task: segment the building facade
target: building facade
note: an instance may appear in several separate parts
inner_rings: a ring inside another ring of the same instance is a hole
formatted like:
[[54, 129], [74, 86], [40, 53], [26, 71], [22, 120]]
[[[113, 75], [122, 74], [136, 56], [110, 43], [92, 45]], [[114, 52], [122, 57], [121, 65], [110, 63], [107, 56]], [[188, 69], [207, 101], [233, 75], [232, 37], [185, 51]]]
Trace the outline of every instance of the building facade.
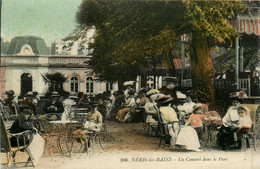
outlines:
[[68, 92], [76, 92], [74, 93], [82, 92], [90, 95], [94, 95], [103, 92], [107, 90], [117, 90], [118, 88], [117, 83], [113, 83], [99, 82], [95, 76], [91, 74], [91, 70], [87, 68], [86, 62], [91, 58], [91, 56], [79, 55], [49, 55], [49, 51], [45, 44], [44, 40], [39, 37], [31, 36], [22, 36], [13, 38], [6, 53], [1, 55], [0, 85], [0, 95], [3, 95], [5, 91], [9, 90], [13, 90], [15, 93], [15, 95], [23, 95], [29, 91], [37, 91], [41, 97], [48, 91], [49, 84], [44, 82], [42, 75], [49, 73], [54, 73], [59, 72], [65, 75], [67, 78], [66, 82], [63, 85], [63, 89]]

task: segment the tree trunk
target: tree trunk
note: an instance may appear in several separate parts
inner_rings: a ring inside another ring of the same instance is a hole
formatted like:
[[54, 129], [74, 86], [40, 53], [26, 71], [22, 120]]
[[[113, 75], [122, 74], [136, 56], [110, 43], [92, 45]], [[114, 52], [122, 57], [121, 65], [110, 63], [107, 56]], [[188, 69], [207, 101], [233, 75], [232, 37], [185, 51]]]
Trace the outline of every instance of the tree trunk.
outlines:
[[192, 36], [191, 58], [192, 76], [192, 81], [193, 87], [195, 90], [196, 98], [197, 96], [198, 101], [203, 102], [201, 101], [206, 101], [214, 105], [215, 104], [214, 99], [215, 95], [214, 82], [214, 77], [215, 71], [210, 53], [207, 42], [207, 36], [204, 35], [200, 33], [194, 33]]

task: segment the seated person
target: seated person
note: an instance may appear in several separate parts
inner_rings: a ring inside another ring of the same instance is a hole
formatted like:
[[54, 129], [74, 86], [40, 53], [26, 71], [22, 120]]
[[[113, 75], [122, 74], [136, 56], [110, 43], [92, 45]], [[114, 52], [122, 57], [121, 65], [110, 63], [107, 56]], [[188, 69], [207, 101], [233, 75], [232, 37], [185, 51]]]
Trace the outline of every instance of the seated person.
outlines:
[[241, 107], [238, 107], [238, 112], [240, 117], [239, 122], [239, 128], [236, 132], [238, 137], [235, 137], [234, 140], [235, 142], [238, 141], [238, 149], [241, 145], [241, 140], [242, 142], [241, 137], [242, 139], [241, 135], [244, 134], [248, 133], [250, 128], [251, 128], [252, 124], [252, 121], [250, 117], [250, 112], [248, 108], [243, 106], [239, 106]]
[[145, 106], [145, 104], [150, 100], [146, 97], [149, 97], [144, 93], [146, 92], [139, 92], [140, 94], [140, 98], [138, 102], [139, 102], [139, 107]]
[[[10, 131], [10, 133], [14, 133], [12, 134], [23, 132], [27, 130], [35, 131], [36, 130], [33, 126], [31, 116], [32, 116], [32, 112], [30, 108], [31, 107], [25, 106], [21, 108], [22, 110], [20, 117], [15, 120], [11, 126]], [[19, 141], [19, 146], [21, 146], [28, 145], [31, 135], [29, 136], [23, 137], [19, 137], [18, 140], [17, 139], [17, 137], [12, 137], [10, 138], [11, 146], [14, 147], [18, 147], [18, 143], [17, 141]]]
[[[64, 112], [64, 107], [62, 103], [60, 102], [59, 101], [59, 94], [56, 92], [52, 92], [51, 99], [51, 101], [47, 103], [46, 102], [45, 108], [45, 112], [46, 114], [50, 113], [54, 113], [61, 114]], [[57, 117], [56, 115], [56, 118], [54, 117], [51, 118], [51, 120], [56, 120], [60, 118], [61, 117]]]
[[53, 92], [51, 96], [51, 101], [47, 103], [46, 102], [45, 108], [45, 112], [48, 113], [63, 113], [64, 109], [63, 105], [60, 101], [59, 103], [59, 94], [57, 92]]
[[154, 106], [157, 106], [157, 103], [155, 101], [157, 96], [154, 94], [148, 92], [147, 95], [147, 97], [150, 99], [148, 100], [150, 101], [146, 102], [145, 107], [145, 112], [147, 115], [146, 119], [146, 123], [148, 123], [154, 125], [158, 125], [158, 117], [157, 112]]
[[186, 126], [190, 124], [196, 131], [200, 142], [202, 141], [203, 137], [203, 120], [207, 120], [206, 116], [204, 114], [202, 109], [202, 105], [199, 103], [198, 103], [194, 106], [192, 114], [189, 117], [189, 119], [187, 119], [185, 124]]
[[223, 125], [226, 127], [238, 127], [239, 123], [239, 119], [240, 119], [237, 109], [238, 111], [238, 107], [239, 107], [242, 100], [238, 98], [232, 98], [232, 106], [230, 107], [225, 115], [222, 120], [223, 121]]
[[77, 105], [78, 98], [76, 94], [75, 93], [71, 93], [68, 98], [64, 99], [65, 100], [61, 103], [65, 104], [63, 105], [69, 107], [73, 107]]
[[[104, 99], [100, 99], [98, 100], [97, 111], [100, 112], [102, 115], [102, 117], [105, 117], [106, 115], [106, 106], [103, 100]], [[105, 118], [102, 119], [104, 120]]]
[[114, 107], [113, 103], [111, 102], [114, 102], [110, 99], [106, 100], [106, 116], [103, 118], [107, 119], [111, 119], [111, 113]]
[[87, 132], [92, 131], [96, 131], [96, 132], [100, 131], [100, 129], [102, 125], [102, 120], [103, 118], [100, 112], [98, 111], [97, 110], [97, 103], [92, 101], [89, 105], [88, 107], [90, 110], [91, 111], [86, 114], [87, 118], [86, 122], [84, 124], [83, 128], [77, 130], [72, 133], [74, 134], [78, 134], [85, 135]]
[[127, 99], [125, 105], [126, 103], [125, 108], [119, 110], [117, 114], [116, 119], [121, 122], [125, 122], [128, 118], [132, 118], [131, 115], [132, 117], [132, 112], [133, 114], [136, 108], [136, 103], [134, 97], [134, 91], [129, 91], [128, 94], [129, 94], [129, 98]]
[[222, 120], [223, 123], [219, 131], [218, 138], [218, 142], [220, 147], [224, 150], [227, 148], [230, 148], [237, 147], [236, 142], [235, 144], [236, 136], [237, 138], [236, 132], [239, 128], [239, 121], [240, 117], [238, 113], [238, 107], [240, 107], [240, 102], [242, 101], [241, 99], [237, 97], [233, 97], [232, 100], [232, 106], [230, 107], [225, 115]]
[[170, 142], [171, 147], [174, 147], [175, 145], [176, 140], [180, 129], [179, 127], [179, 123], [175, 123], [175, 122], [179, 122], [177, 115], [175, 111], [170, 105], [173, 99], [169, 96], [170, 97], [163, 96], [165, 97], [161, 97], [158, 101], [158, 103], [160, 107], [160, 112], [161, 118], [163, 123], [167, 123], [167, 127], [169, 132], [170, 137], [171, 135]]
[[176, 142], [176, 147], [182, 148], [187, 150], [198, 151], [203, 151], [199, 148], [201, 147], [200, 144], [198, 137], [198, 136], [195, 129], [190, 126], [184, 126], [186, 125], [182, 126], [181, 125], [181, 129], [178, 135]]
[[24, 101], [23, 99], [22, 104], [29, 106], [32, 111], [35, 116], [36, 114], [36, 104], [38, 103], [35, 103], [34, 98], [35, 98], [33, 94], [33, 92], [29, 91], [31, 92], [28, 92], [25, 96]]
[[195, 104], [189, 96], [187, 96], [186, 101], [183, 105], [183, 108], [187, 114], [188, 114], [192, 113], [193, 109], [193, 108]]

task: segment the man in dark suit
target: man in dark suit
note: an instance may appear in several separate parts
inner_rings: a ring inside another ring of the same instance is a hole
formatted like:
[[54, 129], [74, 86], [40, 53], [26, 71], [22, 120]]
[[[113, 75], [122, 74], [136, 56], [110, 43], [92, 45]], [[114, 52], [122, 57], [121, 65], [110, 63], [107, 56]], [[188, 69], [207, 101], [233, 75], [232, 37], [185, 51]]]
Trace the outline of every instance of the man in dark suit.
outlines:
[[58, 92], [52, 92], [51, 99], [51, 101], [47, 103], [46, 102], [45, 109], [45, 113], [58, 113], [60, 114], [64, 112], [64, 107], [62, 103], [60, 102], [59, 101], [59, 96]]

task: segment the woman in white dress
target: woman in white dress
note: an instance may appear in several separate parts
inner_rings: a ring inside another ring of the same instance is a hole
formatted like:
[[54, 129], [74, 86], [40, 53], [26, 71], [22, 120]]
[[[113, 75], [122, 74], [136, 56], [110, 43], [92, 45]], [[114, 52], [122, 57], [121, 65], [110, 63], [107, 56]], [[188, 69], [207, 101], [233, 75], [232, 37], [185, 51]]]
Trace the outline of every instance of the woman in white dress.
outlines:
[[198, 136], [196, 131], [193, 127], [189, 126], [181, 126], [181, 129], [178, 136], [176, 141], [176, 145], [179, 145], [187, 150], [198, 151], [203, 151], [199, 148], [201, 147], [199, 141]]
[[148, 92], [147, 95], [147, 97], [150, 99], [148, 100], [150, 101], [146, 102], [145, 107], [145, 111], [147, 114], [146, 123], [148, 123], [154, 125], [158, 125], [158, 119], [155, 119], [153, 118], [157, 116], [157, 112], [154, 106], [157, 106], [157, 103], [155, 101], [157, 96], [158, 95], [154, 94]]

